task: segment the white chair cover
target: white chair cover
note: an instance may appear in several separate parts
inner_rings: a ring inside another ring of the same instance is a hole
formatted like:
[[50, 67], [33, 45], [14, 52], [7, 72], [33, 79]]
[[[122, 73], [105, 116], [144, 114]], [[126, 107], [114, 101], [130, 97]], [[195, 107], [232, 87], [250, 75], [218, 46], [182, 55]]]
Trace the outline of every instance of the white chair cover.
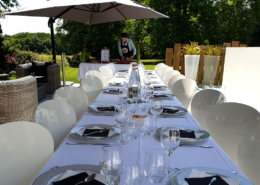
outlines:
[[168, 67], [163, 71], [162, 72], [160, 77], [162, 81], [163, 80], [165, 75], [169, 72], [174, 70], [173, 69], [172, 67]]
[[113, 75], [113, 72], [111, 68], [107, 66], [101, 66], [100, 68], [100, 72], [101, 72], [104, 78], [106, 83], [108, 83], [109, 80], [112, 79]]
[[111, 69], [113, 71], [113, 75], [117, 74], [116, 73], [116, 69], [112, 63], [109, 63], [108, 65]]
[[163, 77], [163, 79], [162, 79], [164, 84], [168, 87], [168, 83], [170, 79], [172, 76], [180, 74], [180, 72], [176, 70], [171, 70], [166, 73], [165, 74]]
[[158, 67], [162, 65], [164, 65], [164, 63], [160, 63], [156, 65], [154, 69], [155, 72], [157, 72]]
[[165, 65], [161, 67], [157, 70], [157, 74], [161, 79], [161, 77], [163, 73], [168, 67], [169, 66]]
[[233, 162], [237, 164], [237, 153], [238, 145], [243, 136], [247, 133], [260, 127], [260, 115], [258, 111], [251, 107], [243, 104], [237, 103], [224, 103], [220, 104], [214, 106], [210, 111], [206, 119], [206, 128], [207, 130], [213, 138], [220, 146], [232, 160]]
[[193, 96], [191, 103], [191, 113], [192, 115], [205, 130], [206, 128], [206, 117], [213, 106], [217, 105], [218, 104], [225, 103], [226, 99], [225, 100], [225, 95], [219, 91], [210, 89], [207, 89], [200, 91]]
[[178, 80], [176, 83], [175, 82], [172, 88], [172, 92], [176, 97], [189, 112], [190, 112], [190, 104], [191, 100], [197, 91], [197, 86], [195, 81], [190, 79], [185, 78], [185, 79]]
[[54, 146], [52, 137], [48, 130], [41, 126], [35, 123], [29, 122], [13, 122], [7, 123], [0, 125], [0, 165], [0, 185], [28, 185], [32, 182], [35, 177], [51, 156], [54, 150]]
[[162, 63], [159, 65], [158, 66], [155, 71], [158, 75], [158, 72], [160, 69], [161, 68], [165, 66], [165, 65], [166, 64]]
[[89, 103], [88, 102], [88, 98], [85, 92], [81, 89], [76, 87], [68, 86], [66, 87], [62, 87], [57, 90], [56, 91], [54, 95], [54, 99], [61, 100], [66, 102], [73, 107], [74, 110], [76, 114], [77, 121], [81, 118], [83, 114], [87, 111]]
[[106, 85], [106, 83], [105, 79], [100, 71], [92, 70], [91, 70], [87, 72], [86, 75], [90, 75], [98, 77], [102, 82], [103, 83], [103, 87], [107, 86]]
[[238, 163], [239, 167], [242, 171], [249, 179], [254, 185], [259, 184], [260, 180], [259, 170], [260, 162], [260, 129], [257, 129], [250, 132], [244, 136], [241, 140], [239, 144], [237, 153], [238, 159]]
[[86, 75], [88, 76], [84, 76], [81, 81], [81, 89], [83, 89], [87, 95], [89, 103], [90, 106], [95, 100], [102, 90], [103, 89], [103, 85], [101, 80], [98, 77], [90, 75]]
[[172, 88], [175, 83], [179, 80], [181, 79], [185, 79], [185, 76], [180, 74], [178, 74], [173, 76], [172, 76], [169, 81], [168, 84], [168, 88], [172, 93]]
[[57, 148], [76, 123], [76, 115], [74, 109], [67, 103], [63, 101], [59, 100], [50, 100], [44, 102], [40, 104], [39, 105], [36, 110], [35, 117], [36, 123], [37, 123], [45, 127], [51, 134], [53, 138], [55, 149], [57, 149]]

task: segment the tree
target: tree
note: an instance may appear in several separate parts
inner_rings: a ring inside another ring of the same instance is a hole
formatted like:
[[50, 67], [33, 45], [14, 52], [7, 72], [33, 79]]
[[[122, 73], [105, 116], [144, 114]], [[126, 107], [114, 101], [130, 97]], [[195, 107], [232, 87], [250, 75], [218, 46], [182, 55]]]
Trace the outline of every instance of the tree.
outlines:
[[3, 48], [3, 43], [4, 39], [2, 34], [1, 23], [0, 26], [0, 73], [4, 72], [6, 70], [7, 66], [7, 64], [5, 58], [5, 52]]
[[1, 8], [5, 10], [6, 11], [10, 11], [10, 7], [18, 6], [19, 4], [17, 0], [0, 0], [0, 4]]

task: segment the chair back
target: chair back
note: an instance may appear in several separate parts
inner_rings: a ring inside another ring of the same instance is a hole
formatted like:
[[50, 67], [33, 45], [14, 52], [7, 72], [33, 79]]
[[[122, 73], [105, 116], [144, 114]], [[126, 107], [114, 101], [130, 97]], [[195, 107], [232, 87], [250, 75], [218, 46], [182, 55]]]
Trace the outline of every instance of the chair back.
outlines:
[[212, 137], [232, 160], [237, 165], [237, 153], [238, 145], [243, 136], [247, 133], [260, 127], [260, 115], [258, 111], [251, 107], [243, 104], [237, 103], [225, 103], [219, 104], [214, 106], [210, 111], [206, 119], [206, 128]]
[[103, 85], [103, 88], [106, 84], [105, 79], [102, 74], [101, 72], [95, 70], [91, 70], [87, 72], [86, 75], [92, 75], [97, 77], [102, 81]]
[[165, 74], [163, 77], [163, 79], [162, 79], [164, 84], [168, 87], [168, 83], [169, 81], [172, 76], [180, 74], [180, 72], [176, 70], [170, 70], [166, 73]]
[[168, 67], [161, 73], [161, 77], [160, 77], [162, 81], [164, 77], [168, 72], [173, 71], [173, 68], [172, 67]]
[[117, 74], [116, 73], [116, 69], [112, 63], [108, 64], [108, 65], [111, 69], [113, 71], [113, 75]]
[[204, 89], [206, 90], [202, 90], [195, 94], [191, 102], [191, 113], [192, 115], [205, 130], [206, 128], [206, 117], [213, 106], [217, 105], [218, 104], [225, 103], [226, 101], [225, 95], [221, 92], [216, 90], [208, 89]]
[[76, 87], [68, 86], [66, 87], [62, 87], [57, 90], [56, 91], [54, 95], [54, 99], [63, 101], [67, 102], [70, 106], [72, 106], [76, 114], [76, 116], [77, 122], [87, 110], [89, 105], [88, 100], [88, 98], [85, 92], [81, 89]]
[[158, 71], [161, 70], [159, 69], [165, 66], [165, 64], [164, 63], [160, 63], [159, 65], [158, 63], [158, 66], [155, 71], [158, 75]]
[[185, 79], [185, 76], [180, 74], [175, 74], [177, 75], [173, 75], [168, 82], [168, 88], [172, 93], [172, 88], [175, 83], [179, 80], [181, 79]]
[[260, 180], [259, 172], [260, 160], [260, 129], [256, 129], [246, 134], [241, 140], [239, 144], [237, 153], [238, 161], [238, 165], [239, 167], [242, 171], [249, 179], [253, 184], [259, 184]]
[[1, 140], [0, 149], [1, 153], [0, 162], [0, 185], [29, 185], [45, 164], [54, 152], [54, 145], [52, 137], [48, 130], [40, 125], [35, 123], [22, 121], [12, 122], [0, 125], [0, 142]]
[[197, 86], [195, 81], [194, 80], [185, 78], [185, 79], [178, 80], [176, 83], [175, 82], [172, 88], [172, 92], [176, 97], [189, 112], [190, 110], [190, 104], [191, 100], [197, 91]]
[[169, 66], [165, 65], [164, 66], [159, 68], [157, 72], [157, 74], [161, 79], [163, 72], [164, 74], [164, 72], [168, 67]]
[[54, 144], [54, 148], [57, 149], [57, 148], [76, 123], [76, 115], [74, 109], [67, 103], [63, 101], [59, 100], [51, 100], [41, 103], [37, 108], [35, 114], [35, 118], [36, 122], [46, 128], [51, 134], [53, 138]]
[[109, 80], [112, 79], [113, 75], [113, 72], [111, 68], [107, 66], [101, 66], [100, 68], [100, 72], [101, 72], [105, 80], [105, 83], [108, 83]]
[[90, 75], [86, 75], [88, 76], [84, 76], [81, 81], [81, 89], [83, 89], [87, 95], [89, 103], [90, 106], [95, 100], [102, 90], [103, 89], [103, 85], [101, 80], [98, 77]]

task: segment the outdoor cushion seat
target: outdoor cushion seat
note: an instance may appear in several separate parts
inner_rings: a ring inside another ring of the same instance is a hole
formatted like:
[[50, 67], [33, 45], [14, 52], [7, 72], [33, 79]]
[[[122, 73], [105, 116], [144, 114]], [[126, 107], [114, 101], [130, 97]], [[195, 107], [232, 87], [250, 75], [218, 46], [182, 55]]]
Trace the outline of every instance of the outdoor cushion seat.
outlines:
[[37, 83], [48, 83], [48, 78], [44, 76], [35, 76]]
[[52, 63], [50, 62], [43, 62], [33, 61], [32, 63], [32, 67], [31, 72], [34, 72], [35, 76], [43, 76], [47, 77], [47, 70], [48, 66], [52, 65]]

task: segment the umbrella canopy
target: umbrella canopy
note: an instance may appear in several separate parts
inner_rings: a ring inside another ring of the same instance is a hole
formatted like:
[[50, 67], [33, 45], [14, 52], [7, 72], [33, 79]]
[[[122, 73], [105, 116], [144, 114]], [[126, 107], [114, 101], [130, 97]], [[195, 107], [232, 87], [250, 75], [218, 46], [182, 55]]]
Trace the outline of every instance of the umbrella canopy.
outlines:
[[21, 9], [17, 11], [5, 14], [7, 15], [32, 16], [45, 17], [50, 17], [55, 19], [59, 18], [89, 24], [97, 24], [118, 21], [132, 19], [139, 19], [162, 18], [168, 18], [164, 15], [151, 9], [150, 8], [139, 3], [128, 0], [118, 0], [114, 1], [108, 0], [72, 0], [58, 0], [54, 1], [48, 1], [38, 6]]

